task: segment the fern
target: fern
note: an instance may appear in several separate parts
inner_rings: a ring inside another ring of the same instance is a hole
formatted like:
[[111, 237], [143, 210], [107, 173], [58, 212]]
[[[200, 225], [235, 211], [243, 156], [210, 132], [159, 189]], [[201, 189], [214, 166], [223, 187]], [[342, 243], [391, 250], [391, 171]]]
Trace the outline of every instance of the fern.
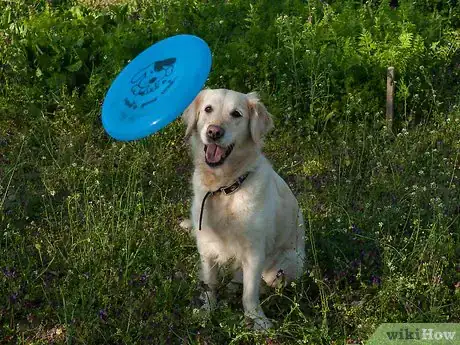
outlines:
[[413, 38], [413, 34], [409, 32], [402, 32], [399, 37], [399, 39], [401, 46], [399, 46], [403, 49], [410, 49], [412, 45]]
[[359, 42], [358, 44], [360, 48], [360, 52], [366, 55], [370, 55], [376, 49], [377, 45], [373, 40], [372, 37], [371, 33], [365, 29], [363, 29], [363, 31], [360, 36], [359, 38]]

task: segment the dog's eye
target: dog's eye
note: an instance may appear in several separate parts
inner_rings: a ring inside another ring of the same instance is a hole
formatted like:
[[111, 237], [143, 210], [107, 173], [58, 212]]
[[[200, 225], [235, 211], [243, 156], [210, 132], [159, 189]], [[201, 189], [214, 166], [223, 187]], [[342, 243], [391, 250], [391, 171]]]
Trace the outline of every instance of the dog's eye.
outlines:
[[209, 105], [205, 107], [205, 112], [207, 113], [211, 113], [213, 110], [212, 106]]
[[242, 117], [242, 115], [239, 111], [235, 110], [231, 112], [230, 115], [235, 118]]

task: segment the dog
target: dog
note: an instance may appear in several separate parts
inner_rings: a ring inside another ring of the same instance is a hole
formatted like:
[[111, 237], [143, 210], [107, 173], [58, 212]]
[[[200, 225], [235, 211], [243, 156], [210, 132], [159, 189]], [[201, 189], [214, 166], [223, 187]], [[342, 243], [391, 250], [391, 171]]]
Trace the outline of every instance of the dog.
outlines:
[[200, 278], [206, 288], [202, 295], [205, 310], [211, 311], [216, 303], [216, 290], [219, 267], [231, 261], [235, 270], [233, 281], [243, 284], [243, 304], [245, 316], [253, 321], [254, 329], [265, 330], [273, 326], [262, 310], [259, 300], [261, 277], [270, 288], [288, 283], [302, 276], [305, 256], [305, 229], [303, 217], [296, 198], [284, 180], [277, 174], [261, 151], [265, 136], [273, 126], [272, 118], [256, 93], [245, 94], [225, 89], [206, 89], [201, 91], [192, 103], [181, 115], [186, 125], [186, 137], [191, 146], [194, 169], [192, 180], [193, 196], [190, 219], [184, 222], [183, 227], [191, 224], [200, 256], [201, 269]]

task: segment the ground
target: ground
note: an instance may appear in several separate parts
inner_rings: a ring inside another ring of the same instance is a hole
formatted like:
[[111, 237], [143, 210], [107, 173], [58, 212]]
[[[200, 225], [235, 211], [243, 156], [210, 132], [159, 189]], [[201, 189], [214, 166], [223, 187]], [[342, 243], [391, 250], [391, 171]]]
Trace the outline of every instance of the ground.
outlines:
[[[396, 9], [384, 1], [260, 1], [130, 1], [106, 5], [68, 1], [29, 1], [7, 2], [0, 16], [0, 229], [0, 343], [46, 344], [51, 343], [253, 344], [330, 344], [363, 343], [382, 322], [460, 322], [460, 109], [459, 5], [454, 2], [426, 2], [400, 1]], [[157, 134], [136, 142], [120, 143], [108, 137], [101, 126], [100, 109], [106, 90], [117, 73], [141, 51], [159, 39], [178, 33], [194, 33], [207, 41], [213, 53], [213, 68], [206, 86], [231, 88], [243, 92], [257, 90], [275, 119], [275, 128], [268, 136], [264, 152], [295, 193], [304, 212], [307, 225], [307, 269], [301, 280], [283, 289], [270, 291], [263, 298], [264, 309], [276, 327], [265, 335], [247, 329], [239, 297], [227, 297], [224, 290], [217, 311], [210, 317], [203, 317], [196, 307], [198, 256], [193, 240], [179, 226], [179, 220], [189, 215], [191, 162], [183, 137], [186, 128], [178, 120]], [[396, 68], [395, 121], [391, 126], [385, 122], [386, 70], [390, 65]]]

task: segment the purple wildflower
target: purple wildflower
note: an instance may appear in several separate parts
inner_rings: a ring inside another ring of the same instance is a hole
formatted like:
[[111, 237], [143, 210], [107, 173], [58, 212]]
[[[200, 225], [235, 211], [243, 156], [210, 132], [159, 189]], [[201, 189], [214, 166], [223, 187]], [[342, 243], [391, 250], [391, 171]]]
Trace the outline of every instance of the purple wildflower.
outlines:
[[18, 293], [14, 293], [10, 295], [9, 298], [10, 302], [12, 303], [16, 303], [18, 297]]
[[3, 274], [8, 278], [12, 278], [12, 279], [16, 278], [17, 274], [15, 268], [8, 269], [10, 268], [6, 267], [2, 269]]
[[106, 322], [108, 318], [108, 314], [106, 310], [104, 309], [100, 309], [99, 312], [99, 317], [102, 321]]
[[147, 273], [146, 275], [145, 273], [141, 275], [140, 280], [141, 283], [144, 284], [147, 282], [147, 277], [148, 279]]
[[371, 281], [372, 285], [375, 285], [380, 286], [381, 284], [381, 278], [379, 276], [373, 275], [371, 277]]
[[352, 224], [352, 232], [356, 234], [361, 234], [362, 232], [360, 228], [355, 224]]

